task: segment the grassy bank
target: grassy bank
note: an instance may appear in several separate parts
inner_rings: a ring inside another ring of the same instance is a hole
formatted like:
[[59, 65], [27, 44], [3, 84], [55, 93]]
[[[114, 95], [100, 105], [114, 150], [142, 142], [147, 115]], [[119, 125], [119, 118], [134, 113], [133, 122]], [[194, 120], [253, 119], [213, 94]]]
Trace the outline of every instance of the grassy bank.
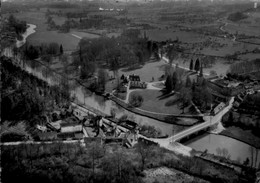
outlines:
[[253, 133], [249, 130], [244, 130], [238, 127], [236, 127], [232, 126], [232, 127], [225, 128], [227, 129], [223, 131], [219, 134], [233, 138], [248, 144], [257, 148], [258, 149], [260, 149], [260, 138], [252, 134]]
[[[116, 103], [120, 106], [124, 108], [129, 111], [139, 115], [154, 119], [159, 121], [171, 124], [174, 129], [175, 133], [177, 133], [187, 129], [188, 128], [193, 125], [201, 122], [201, 117], [185, 118], [186, 117], [180, 118], [183, 116], [169, 115], [163, 115], [146, 112], [130, 106], [116, 97], [112, 96], [110, 99]], [[193, 119], [194, 119], [197, 121], [191, 124], [190, 123], [189, 121]], [[187, 120], [188, 119], [190, 120]]]

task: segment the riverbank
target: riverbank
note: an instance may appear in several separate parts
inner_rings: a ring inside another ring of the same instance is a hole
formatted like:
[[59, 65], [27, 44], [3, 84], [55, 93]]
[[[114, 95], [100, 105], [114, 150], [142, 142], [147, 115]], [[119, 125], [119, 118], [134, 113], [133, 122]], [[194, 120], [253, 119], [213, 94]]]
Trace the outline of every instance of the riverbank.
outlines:
[[249, 130], [244, 130], [238, 127], [236, 127], [232, 126], [227, 128], [220, 133], [218, 134], [221, 135], [232, 138], [245, 143], [258, 149], [260, 149], [260, 138], [252, 134], [253, 133]]

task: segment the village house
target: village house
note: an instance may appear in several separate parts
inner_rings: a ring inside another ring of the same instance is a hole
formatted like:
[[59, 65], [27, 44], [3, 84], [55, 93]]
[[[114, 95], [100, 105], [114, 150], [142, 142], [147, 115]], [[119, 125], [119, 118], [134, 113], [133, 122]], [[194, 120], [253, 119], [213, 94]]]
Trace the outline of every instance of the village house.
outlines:
[[140, 78], [140, 76], [132, 74], [133, 75], [129, 75], [128, 77], [130, 88], [141, 88], [143, 89], [147, 87], [147, 84], [146, 83], [141, 81]]

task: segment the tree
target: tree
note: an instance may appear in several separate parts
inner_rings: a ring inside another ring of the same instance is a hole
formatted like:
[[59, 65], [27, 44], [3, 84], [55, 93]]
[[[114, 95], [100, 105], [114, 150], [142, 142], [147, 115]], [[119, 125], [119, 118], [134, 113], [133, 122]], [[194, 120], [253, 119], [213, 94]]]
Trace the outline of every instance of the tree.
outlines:
[[230, 110], [228, 118], [228, 122], [232, 124], [234, 119], [233, 114], [232, 110], [231, 112]]
[[250, 161], [248, 157], [247, 157], [245, 161], [243, 163], [244, 166], [248, 166]]
[[211, 70], [210, 73], [211, 76], [217, 76], [217, 72], [213, 70]]
[[186, 86], [187, 88], [191, 87], [192, 83], [190, 77], [188, 75], [186, 78]]
[[60, 53], [62, 56], [63, 52], [63, 47], [61, 43], [60, 48]]
[[203, 74], [203, 70], [202, 63], [200, 67], [200, 72], [199, 76], [201, 76], [202, 78]]
[[167, 76], [165, 83], [166, 92], [169, 93], [173, 90], [173, 85], [172, 78], [169, 74], [169, 76]]
[[135, 94], [131, 95], [129, 103], [130, 105], [136, 107], [140, 107], [141, 106], [143, 101], [143, 97], [141, 95], [133, 93]]
[[103, 69], [99, 69], [98, 72], [98, 89], [103, 92], [105, 90], [105, 86], [107, 79], [107, 74], [105, 70]]
[[144, 64], [144, 56], [142, 52], [140, 51], [138, 51], [137, 54], [138, 59], [140, 64]]
[[230, 153], [229, 155], [228, 149], [224, 148], [222, 150], [223, 157], [227, 159], [231, 158], [230, 157]]
[[[127, 161], [127, 156], [123, 148], [119, 147], [116, 147], [116, 150], [111, 153], [107, 154], [104, 160], [102, 160], [102, 165], [101, 167], [104, 173], [105, 171], [106, 173], [111, 180], [111, 182], [124, 182], [124, 180], [128, 180], [129, 178], [127, 175], [129, 172], [130, 174], [129, 170], [132, 166], [131, 162]], [[131, 172], [132, 174], [132, 171]]]
[[176, 89], [176, 86], [179, 82], [179, 80], [177, 72], [174, 72], [172, 76], [172, 83], [173, 89]]
[[220, 147], [219, 146], [216, 150], [218, 156], [221, 156], [222, 155], [222, 151]]
[[86, 149], [88, 149], [88, 154], [91, 160], [91, 163], [93, 176], [95, 176], [95, 168], [96, 160], [98, 160], [103, 157], [105, 152], [105, 148], [101, 146], [101, 144], [97, 142], [93, 142], [88, 146], [90, 147]]
[[254, 151], [255, 149], [252, 145], [251, 147], [250, 145], [249, 150], [251, 157], [251, 166], [253, 169], [254, 163]]
[[191, 59], [190, 64], [189, 70], [190, 69], [192, 72], [193, 68], [193, 59]]
[[110, 114], [112, 118], [115, 118], [116, 116], [116, 109], [115, 108], [111, 108], [110, 110]]
[[115, 57], [111, 60], [110, 64], [110, 68], [113, 72], [114, 74], [115, 79], [116, 77], [118, 72], [119, 66], [118, 59], [119, 58]]
[[172, 66], [173, 60], [177, 57], [178, 53], [175, 49], [173, 45], [172, 45], [168, 47], [166, 55], [169, 59], [169, 63], [171, 67]]
[[138, 153], [141, 159], [141, 168], [142, 172], [144, 170], [147, 159], [149, 159], [152, 154], [152, 150], [151, 146], [148, 145], [143, 142], [138, 142], [137, 147], [136, 145], [136, 150]]
[[175, 88], [176, 90], [176, 87], [179, 82], [178, 76], [176, 71], [174, 72], [172, 73], [174, 74], [169, 74], [166, 79], [165, 84], [166, 92], [169, 93], [173, 91]]
[[181, 103], [180, 103], [181, 105], [180, 106], [183, 111], [182, 113], [186, 112], [185, 111], [185, 108], [189, 106], [191, 102], [191, 95], [189, 89], [185, 87], [182, 87], [182, 90], [181, 88], [179, 96]]
[[43, 55], [41, 58], [41, 60], [48, 64], [52, 63], [51, 62], [52, 57], [49, 55]]
[[37, 49], [32, 45], [28, 46], [30, 47], [28, 49], [26, 44], [26, 47], [24, 51], [25, 57], [30, 60], [33, 60], [39, 57], [39, 53]]
[[194, 65], [194, 70], [198, 72], [200, 69], [200, 63], [199, 59], [196, 59], [195, 66]]

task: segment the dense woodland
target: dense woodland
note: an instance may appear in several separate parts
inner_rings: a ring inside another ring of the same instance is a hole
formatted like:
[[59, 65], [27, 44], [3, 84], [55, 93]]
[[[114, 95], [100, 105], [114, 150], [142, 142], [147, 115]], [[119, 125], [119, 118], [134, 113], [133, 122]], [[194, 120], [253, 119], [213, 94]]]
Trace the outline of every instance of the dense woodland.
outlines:
[[236, 78], [237, 77], [240, 75], [248, 75], [253, 72], [257, 72], [260, 71], [260, 59], [254, 59], [256, 60], [248, 61], [240, 62], [232, 64], [230, 67], [229, 74], [233, 74]]
[[[82, 147], [80, 143], [72, 144], [55, 143], [46, 145], [45, 144], [33, 145], [4, 146], [2, 149], [2, 182], [15, 182], [19, 180], [23, 182], [33, 182], [46, 183], [53, 182], [57, 183], [61, 182], [65, 183], [73, 182], [77, 183], [84, 182], [99, 182], [114, 183], [118, 182], [122, 183], [133, 182], [143, 182], [144, 174], [142, 170], [164, 166], [176, 169], [196, 177], [194, 180], [182, 179], [188, 182], [206, 182], [202, 179], [217, 183], [222, 182], [251, 182], [253, 177], [246, 168], [242, 173], [237, 173], [230, 169], [204, 161], [198, 158], [194, 158], [178, 156], [167, 150], [154, 145], [150, 145], [140, 142], [133, 149], [127, 149], [114, 144], [101, 145], [97, 140], [96, 142], [87, 142], [86, 147]], [[183, 174], [177, 176], [183, 177]]]
[[10, 29], [13, 29], [10, 31], [14, 30], [16, 34], [18, 39], [21, 39], [22, 37], [21, 35], [26, 31], [27, 27], [27, 23], [24, 21], [20, 21], [16, 19], [13, 15], [10, 15], [8, 21]]
[[[198, 58], [195, 62], [191, 58], [190, 65], [190, 71], [186, 71], [178, 67], [178, 65], [176, 65], [175, 69], [174, 67], [170, 65], [172, 64], [173, 60], [176, 56], [177, 55], [175, 50], [169, 49], [167, 53], [169, 60], [169, 66], [166, 67], [165, 72], [166, 81], [165, 82], [165, 88], [164, 90], [166, 94], [170, 94], [174, 91], [178, 93], [179, 95], [179, 99], [177, 99], [181, 101], [181, 106], [180, 106], [183, 110], [187, 107], [193, 102], [198, 106], [201, 111], [205, 111], [210, 109], [210, 106], [214, 99], [211, 93], [212, 88], [210, 84], [208, 82], [203, 76], [203, 69], [202, 64]], [[195, 80], [191, 81], [190, 76], [191, 74], [195, 74], [193, 73], [195, 72], [199, 73], [199, 77]]]
[[158, 53], [158, 48], [157, 44], [151, 42], [141, 36], [139, 30], [133, 30], [129, 29], [122, 33], [122, 35], [116, 38], [114, 37], [110, 38], [106, 37], [102, 37], [95, 39], [82, 39], [78, 45], [79, 49], [74, 57], [74, 65], [81, 68], [81, 79], [85, 79], [93, 75], [97, 67], [104, 67], [110, 69], [116, 75], [119, 68], [122, 67], [136, 67], [136, 65], [143, 65], [150, 57], [153, 52]]
[[16, 19], [13, 15], [11, 15], [8, 17], [8, 21], [1, 21], [1, 36], [0, 34], [1, 42], [1, 49], [12, 45], [15, 44], [17, 38], [18, 40], [22, 39], [22, 34], [26, 31], [27, 27], [27, 25], [25, 21], [20, 21]]
[[37, 78], [23, 70], [19, 67], [14, 65], [11, 59], [5, 57], [1, 57], [1, 93], [2, 91], [1, 100], [1, 120], [3, 121], [7, 120], [17, 122], [23, 120], [27, 121], [29, 126], [33, 127], [41, 121], [41, 116], [47, 115], [49, 111], [52, 111], [55, 106], [65, 104], [69, 99], [69, 95], [68, 91], [64, 89], [66, 84], [62, 82], [60, 87], [56, 86], [51, 87], [45, 82]]

